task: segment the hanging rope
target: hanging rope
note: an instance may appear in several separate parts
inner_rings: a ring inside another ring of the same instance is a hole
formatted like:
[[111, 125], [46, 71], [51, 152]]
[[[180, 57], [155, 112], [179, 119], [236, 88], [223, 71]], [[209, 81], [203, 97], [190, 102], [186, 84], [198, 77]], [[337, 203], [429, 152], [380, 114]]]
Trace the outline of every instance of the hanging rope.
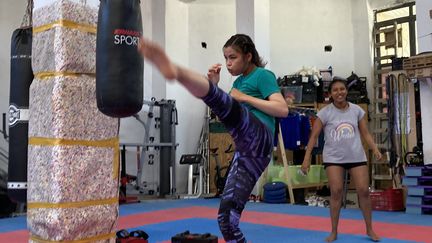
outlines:
[[390, 153], [389, 160], [390, 166], [393, 167], [396, 165], [397, 161], [397, 156], [395, 146], [395, 120], [394, 105], [395, 107], [394, 100], [394, 88], [397, 78], [392, 74], [388, 76], [387, 75], [386, 82], [387, 104], [388, 122], [388, 148]]
[[32, 17], [33, 7], [34, 5], [33, 0], [27, 0], [27, 4], [26, 11], [23, 17], [21, 25], [21, 28], [29, 27], [32, 26]]
[[405, 74], [398, 74], [398, 95], [399, 123], [400, 145], [400, 150], [401, 154], [400, 154], [403, 165], [406, 163], [404, 154], [406, 154], [408, 145], [408, 139], [407, 134], [409, 133], [408, 129], [408, 118], [409, 120], [408, 113], [408, 98], [409, 94], [408, 83], [409, 81]]
[[398, 107], [399, 111], [400, 129], [400, 163], [397, 167], [398, 171], [397, 171], [399, 175], [404, 176], [404, 168], [407, 163], [405, 154], [408, 152], [408, 134], [410, 133], [409, 128], [410, 130], [408, 123], [410, 118], [409, 115], [409, 78], [404, 74], [402, 73], [398, 75], [398, 95], [399, 103]]

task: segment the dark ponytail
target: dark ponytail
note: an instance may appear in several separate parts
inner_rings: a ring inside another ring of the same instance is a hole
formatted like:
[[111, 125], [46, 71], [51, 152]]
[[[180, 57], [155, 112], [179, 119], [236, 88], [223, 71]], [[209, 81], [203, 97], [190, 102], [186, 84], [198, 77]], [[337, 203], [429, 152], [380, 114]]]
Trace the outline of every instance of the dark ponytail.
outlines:
[[242, 34], [238, 34], [234, 35], [225, 43], [224, 48], [231, 47], [244, 54], [246, 54], [251, 53], [252, 57], [252, 63], [259, 67], [264, 67], [266, 64], [259, 55], [257, 50], [256, 49], [255, 45], [252, 40], [248, 35]]

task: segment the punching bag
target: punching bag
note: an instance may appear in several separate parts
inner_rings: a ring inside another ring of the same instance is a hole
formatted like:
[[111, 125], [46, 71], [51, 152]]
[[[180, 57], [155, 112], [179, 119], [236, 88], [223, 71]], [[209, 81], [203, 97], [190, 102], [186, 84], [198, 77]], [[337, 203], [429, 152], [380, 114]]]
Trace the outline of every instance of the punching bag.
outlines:
[[11, 199], [18, 202], [26, 202], [27, 184], [27, 157], [28, 145], [29, 93], [29, 89], [33, 78], [33, 74], [31, 66], [32, 32], [32, 27], [16, 29], [13, 33], [11, 43], [11, 62], [10, 85], [9, 127], [9, 152], [8, 175], [8, 194]]
[[101, 0], [99, 10], [97, 32], [96, 55], [96, 85], [97, 105], [99, 110], [106, 115], [113, 117], [127, 117], [135, 114], [141, 110], [143, 103], [143, 59], [140, 55], [137, 50], [139, 38], [142, 34], [142, 21], [139, 0]]

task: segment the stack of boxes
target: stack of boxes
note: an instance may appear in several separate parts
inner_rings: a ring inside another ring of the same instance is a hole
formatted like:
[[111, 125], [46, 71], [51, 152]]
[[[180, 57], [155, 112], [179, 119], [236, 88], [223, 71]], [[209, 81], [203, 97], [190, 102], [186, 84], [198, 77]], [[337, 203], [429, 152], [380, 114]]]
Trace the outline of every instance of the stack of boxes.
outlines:
[[432, 167], [406, 167], [406, 174], [403, 180], [403, 185], [407, 186], [408, 190], [408, 194], [406, 204], [406, 212], [414, 214], [432, 214]]
[[118, 151], [118, 119], [108, 117], [99, 112], [96, 104], [95, 69], [97, 10], [81, 3], [65, 0], [59, 0], [48, 6], [35, 9], [33, 15], [33, 29], [32, 64], [35, 78], [30, 88], [29, 150], [28, 159], [28, 206], [27, 221], [30, 234], [30, 242], [72, 241], [99, 242], [115, 242], [115, 233], [118, 217], [118, 174], [119, 170]]

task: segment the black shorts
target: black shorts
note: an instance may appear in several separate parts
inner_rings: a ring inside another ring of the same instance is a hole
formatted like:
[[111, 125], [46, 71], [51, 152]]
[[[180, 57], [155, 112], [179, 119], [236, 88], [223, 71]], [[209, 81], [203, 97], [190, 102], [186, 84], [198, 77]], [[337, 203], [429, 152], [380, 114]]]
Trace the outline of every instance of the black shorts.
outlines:
[[325, 169], [326, 168], [330, 166], [338, 166], [342, 167], [347, 170], [351, 169], [352, 168], [360, 166], [367, 165], [367, 162], [356, 162], [352, 163], [323, 163]]

